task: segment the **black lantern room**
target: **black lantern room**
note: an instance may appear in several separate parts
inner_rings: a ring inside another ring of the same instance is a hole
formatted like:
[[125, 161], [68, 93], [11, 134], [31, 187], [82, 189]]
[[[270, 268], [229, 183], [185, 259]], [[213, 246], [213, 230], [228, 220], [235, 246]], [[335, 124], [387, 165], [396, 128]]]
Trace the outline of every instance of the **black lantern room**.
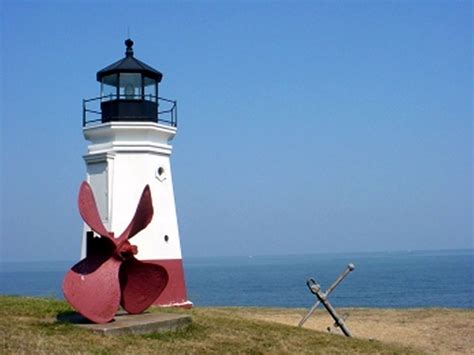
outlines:
[[101, 101], [102, 122], [115, 121], [157, 121], [158, 107], [158, 83], [161, 81], [163, 74], [144, 63], [134, 57], [133, 48], [134, 43], [130, 38], [125, 41], [126, 49], [125, 56], [126, 57], [97, 72], [97, 79], [101, 84]]
[[[100, 120], [89, 120], [86, 114], [90, 113], [101, 114], [100, 122], [104, 123], [115, 121], [145, 121], [158, 122], [158, 111], [159, 101], [162, 101], [172, 108], [159, 113], [168, 113], [169, 119], [159, 120], [172, 125], [176, 127], [176, 101], [166, 99], [158, 97], [158, 84], [162, 81], [163, 74], [134, 57], [133, 46], [134, 43], [130, 38], [125, 41], [126, 48], [125, 57], [118, 61], [97, 72], [97, 79], [101, 84], [101, 94], [99, 98], [84, 100], [84, 126]], [[100, 112], [90, 109], [87, 105], [96, 100], [100, 100]]]

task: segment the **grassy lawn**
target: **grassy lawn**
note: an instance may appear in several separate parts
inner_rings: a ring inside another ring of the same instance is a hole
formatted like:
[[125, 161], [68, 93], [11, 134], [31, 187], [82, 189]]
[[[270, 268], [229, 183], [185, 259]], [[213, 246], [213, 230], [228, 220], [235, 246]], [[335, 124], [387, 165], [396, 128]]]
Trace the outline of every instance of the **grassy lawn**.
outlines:
[[0, 354], [35, 353], [53, 354], [58, 353], [95, 353], [99, 354], [118, 353], [159, 353], [163, 354], [174, 353], [193, 353], [197, 354], [222, 353], [249, 353], [253, 354], [274, 353], [325, 353], [377, 353], [381, 354], [416, 353], [412, 348], [386, 344], [378, 341], [350, 339], [337, 335], [249, 318], [246, 309], [218, 308], [195, 308], [191, 310], [163, 309], [153, 308], [151, 312], [182, 312], [191, 314], [194, 322], [188, 329], [174, 333], [141, 335], [109, 336], [102, 336], [66, 323], [60, 322], [55, 318], [59, 315], [71, 312], [71, 308], [64, 302], [50, 299], [0, 296]]

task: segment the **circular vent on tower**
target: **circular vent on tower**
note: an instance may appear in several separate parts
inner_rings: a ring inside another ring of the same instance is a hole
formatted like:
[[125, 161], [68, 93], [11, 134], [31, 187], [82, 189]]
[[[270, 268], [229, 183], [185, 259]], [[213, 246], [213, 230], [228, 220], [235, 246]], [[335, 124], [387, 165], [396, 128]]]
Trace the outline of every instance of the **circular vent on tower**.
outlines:
[[160, 166], [156, 169], [155, 176], [159, 181], [164, 182], [162, 181], [166, 180], [167, 174], [165, 168], [162, 166]]

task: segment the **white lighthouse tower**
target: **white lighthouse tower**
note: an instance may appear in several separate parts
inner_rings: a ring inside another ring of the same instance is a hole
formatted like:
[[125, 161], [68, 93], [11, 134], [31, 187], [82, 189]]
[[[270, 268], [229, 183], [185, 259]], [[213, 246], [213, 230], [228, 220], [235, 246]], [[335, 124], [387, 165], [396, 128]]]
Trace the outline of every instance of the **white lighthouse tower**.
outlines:
[[[126, 39], [126, 57], [97, 72], [97, 79], [101, 84], [101, 97], [84, 100], [83, 111], [83, 136], [90, 142], [87, 153], [84, 157], [87, 168], [87, 180], [93, 189], [100, 215], [104, 224], [109, 231], [120, 233], [127, 227], [145, 185], [150, 185], [154, 209], [154, 217], [149, 226], [134, 237], [132, 243], [138, 247], [137, 259], [161, 265], [168, 271], [169, 281], [164, 291], [154, 303], [163, 306], [181, 306], [188, 307], [192, 305], [187, 298], [173, 188], [170, 160], [172, 150], [171, 141], [177, 133], [177, 110], [176, 101], [165, 99], [158, 96], [158, 86], [163, 76], [160, 72], [140, 61], [134, 57], [132, 40]], [[85, 224], [83, 240], [82, 257], [87, 255], [87, 240], [96, 236]]]

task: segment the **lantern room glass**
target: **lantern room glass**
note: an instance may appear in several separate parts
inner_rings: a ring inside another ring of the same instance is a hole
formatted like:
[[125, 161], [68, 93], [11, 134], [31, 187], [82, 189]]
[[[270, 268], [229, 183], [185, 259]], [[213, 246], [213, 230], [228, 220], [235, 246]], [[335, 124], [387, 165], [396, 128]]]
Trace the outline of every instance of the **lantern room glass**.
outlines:
[[108, 75], [103, 77], [101, 83], [101, 93], [102, 101], [107, 101], [112, 100], [117, 98], [118, 74], [111, 74], [113, 75]]
[[119, 98], [129, 100], [138, 100], [142, 99], [142, 78], [141, 74], [137, 73], [119, 73]]
[[146, 76], [144, 76], [144, 99], [148, 101], [151, 101], [156, 102], [157, 100], [157, 84], [156, 80]]

